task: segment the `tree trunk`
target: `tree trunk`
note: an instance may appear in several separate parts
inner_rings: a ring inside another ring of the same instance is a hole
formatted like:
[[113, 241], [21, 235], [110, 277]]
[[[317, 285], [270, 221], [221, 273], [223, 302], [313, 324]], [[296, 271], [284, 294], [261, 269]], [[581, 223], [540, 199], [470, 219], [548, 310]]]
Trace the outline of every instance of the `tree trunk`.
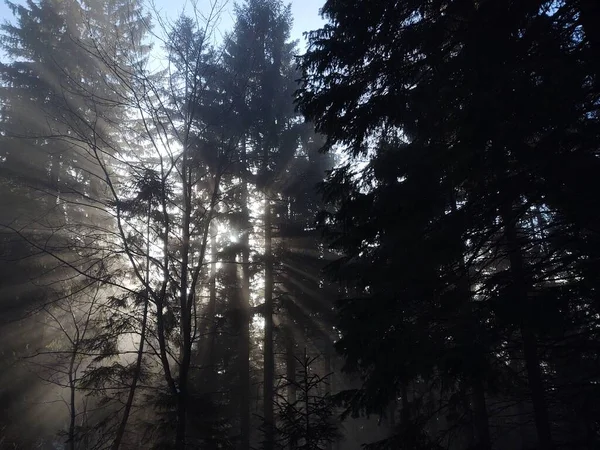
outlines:
[[249, 235], [251, 231], [251, 227], [248, 204], [248, 184], [247, 176], [248, 172], [245, 136], [242, 143], [243, 181], [241, 199], [243, 220], [242, 241], [243, 246], [242, 253], [242, 278], [240, 302], [241, 324], [241, 330], [239, 340], [239, 380], [240, 422], [240, 450], [249, 450], [250, 446], [250, 391], [251, 387], [250, 378], [250, 278], [249, 255]]
[[177, 398], [177, 415], [176, 438], [176, 443], [175, 447], [177, 450], [181, 450], [185, 449], [186, 443], [185, 437], [186, 435], [186, 428], [187, 406], [187, 385], [186, 381], [183, 381], [183, 386], [180, 379], [180, 383], [179, 392]]
[[285, 339], [286, 347], [286, 367], [287, 389], [287, 399], [290, 404], [293, 404], [296, 400], [296, 391], [297, 391], [295, 382], [296, 380], [296, 365], [295, 344], [293, 334], [292, 325], [289, 320], [286, 327]]
[[[218, 253], [217, 248], [217, 229], [216, 222], [211, 222], [211, 236], [210, 240], [211, 252], [210, 277], [209, 286], [209, 303], [207, 309], [207, 321], [209, 324], [214, 322], [216, 310], [216, 284], [217, 262]], [[207, 331], [213, 327], [205, 327], [206, 331]]]
[[209, 283], [209, 302], [207, 307], [206, 322], [203, 333], [208, 336], [203, 336], [203, 341], [206, 342], [206, 352], [207, 356], [204, 360], [208, 360], [208, 371], [207, 384], [209, 390], [213, 390], [215, 386], [216, 374], [216, 355], [215, 351], [216, 337], [216, 312], [217, 286], [216, 282], [217, 264], [218, 253], [217, 248], [217, 229], [216, 222], [211, 222], [211, 238], [210, 242], [211, 250], [210, 278]]
[[177, 399], [177, 412], [176, 439], [175, 446], [176, 450], [183, 450], [185, 445], [187, 406], [187, 392], [188, 372], [191, 359], [191, 303], [188, 298], [189, 280], [190, 233], [192, 208], [191, 201], [191, 172], [188, 166], [188, 150], [186, 141], [182, 156], [182, 169], [183, 217], [181, 259], [181, 270], [180, 301], [181, 321], [180, 330], [182, 341], [178, 382]]
[[149, 203], [148, 208], [146, 246], [146, 268], [145, 272], [146, 280], [146, 289], [144, 301], [144, 308], [140, 336], [140, 341], [135, 368], [132, 381], [124, 409], [123, 416], [116, 433], [115, 439], [112, 446], [112, 450], [118, 450], [122, 442], [127, 424], [129, 418], [133, 403], [138, 380], [140, 375], [142, 362], [147, 324], [149, 297], [149, 263], [150, 259], [149, 255], [150, 237], [150, 218], [151, 208]]
[[526, 325], [521, 328], [521, 330], [528, 381], [531, 392], [538, 441], [541, 450], [550, 450], [554, 448], [545, 397], [545, 393], [538, 354], [537, 347], [537, 338], [531, 329]]
[[274, 446], [274, 415], [273, 411], [274, 391], [274, 365], [273, 342], [273, 275], [271, 215], [271, 207], [268, 193], [265, 193], [264, 207], [265, 247], [265, 306], [264, 353], [264, 396], [263, 403], [264, 411], [265, 441], [264, 450], [273, 450]]
[[473, 397], [472, 395], [474, 414], [474, 427], [476, 443], [476, 448], [479, 450], [487, 450], [491, 449], [491, 440], [489, 430], [489, 425], [488, 414], [486, 405], [485, 390], [483, 382], [480, 378], [475, 378], [472, 383], [473, 391]]
[[[285, 330], [286, 358], [287, 401], [290, 405], [294, 405], [297, 400], [296, 369], [296, 365], [295, 344], [293, 334], [293, 323], [288, 319]], [[295, 440], [290, 439], [289, 445], [289, 449], [292, 450], [296, 448], [297, 444]]]
[[306, 441], [305, 445], [307, 449], [312, 449], [311, 441], [311, 437], [310, 416], [311, 412], [310, 401], [310, 392], [308, 376], [309, 364], [309, 359], [307, 355], [307, 351], [305, 346], [304, 353], [303, 382], [303, 389], [305, 408], [305, 436]]
[[523, 341], [523, 350], [535, 421], [539, 448], [543, 450], [552, 450], [554, 447], [545, 397], [545, 392], [537, 347], [537, 339], [530, 323], [530, 310], [524, 271], [525, 269], [518, 238], [516, 227], [511, 209], [507, 208], [503, 212], [503, 220], [514, 290], [515, 304], [522, 305], [525, 309], [525, 314], [522, 314], [520, 329]]
[[162, 285], [160, 291], [156, 297], [156, 311], [157, 333], [157, 338], [159, 346], [159, 355], [165, 380], [172, 395], [177, 395], [177, 390], [167, 353], [166, 333], [164, 319], [164, 303], [167, 297], [167, 289], [169, 285], [169, 273], [172, 269], [170, 265], [169, 250], [169, 246], [170, 220], [168, 212], [167, 197], [167, 189], [164, 177], [161, 184], [161, 193], [160, 198], [164, 224], [164, 236], [162, 239], [163, 249], [163, 276]]
[[[325, 347], [325, 376], [328, 376], [328, 380], [325, 384], [325, 392], [326, 396], [330, 396], [332, 392], [333, 373], [332, 368], [332, 352], [333, 348], [329, 341], [329, 336], [327, 333], [326, 338]], [[333, 450], [333, 442], [327, 441], [326, 446], [326, 450]]]
[[132, 384], [130, 388], [123, 413], [123, 416], [116, 433], [115, 439], [113, 443], [112, 450], [117, 450], [120, 448], [132, 407], [137, 386], [141, 370], [141, 366], [143, 357], [144, 344], [147, 325], [148, 307], [148, 297], [146, 296], [144, 307], [140, 337], [140, 342], [137, 357], [135, 370], [133, 376]]
[[75, 403], [76, 399], [76, 389], [75, 382], [76, 374], [74, 369], [75, 361], [78, 351], [76, 346], [72, 351], [69, 366], [69, 372], [68, 376], [69, 378], [70, 400], [70, 405], [69, 409], [70, 415], [70, 419], [68, 437], [68, 446], [69, 450], [75, 450], [75, 438], [76, 416], [76, 407]]
[[50, 180], [51, 188], [55, 189], [54, 193], [57, 197], [53, 201], [58, 204], [60, 201], [60, 194], [61, 196], [60, 188], [61, 162], [62, 156], [59, 154], [55, 154], [50, 157]]

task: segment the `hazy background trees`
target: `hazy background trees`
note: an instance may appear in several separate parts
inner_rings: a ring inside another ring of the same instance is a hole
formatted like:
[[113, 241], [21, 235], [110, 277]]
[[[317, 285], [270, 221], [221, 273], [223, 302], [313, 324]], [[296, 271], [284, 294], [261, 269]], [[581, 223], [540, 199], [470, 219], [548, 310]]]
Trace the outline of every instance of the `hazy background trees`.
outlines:
[[[19, 302], [18, 289], [25, 289], [24, 298], [5, 322], [18, 336], [9, 340], [6, 360], [10, 374], [43, 379], [48, 385], [31, 381], [40, 394], [17, 420], [12, 415], [23, 402], [7, 400], [3, 442], [26, 446], [55, 440], [70, 448], [188, 447], [247, 448], [262, 442], [273, 449], [276, 429], [274, 414], [276, 380], [285, 369], [284, 358], [275, 357], [282, 295], [276, 286], [283, 247], [277, 231], [289, 203], [303, 194], [282, 188], [300, 182], [307, 170], [309, 127], [294, 110], [293, 93], [297, 87], [289, 8], [278, 2], [253, 1], [237, 6], [235, 27], [219, 43], [216, 28], [225, 4], [198, 5], [172, 22], [147, 6], [129, 3], [67, 2], [11, 5], [15, 19], [3, 27], [3, 47], [8, 57], [2, 66], [2, 170], [4, 191], [3, 235], [7, 243], [3, 261], [7, 269], [18, 263], [20, 278], [8, 278], [2, 297]], [[53, 417], [31, 442], [22, 434], [42, 404]], [[315, 186], [328, 166], [321, 164], [304, 189], [316, 198]], [[315, 210], [304, 212], [303, 223], [310, 228]], [[18, 387], [7, 388], [7, 397]]]

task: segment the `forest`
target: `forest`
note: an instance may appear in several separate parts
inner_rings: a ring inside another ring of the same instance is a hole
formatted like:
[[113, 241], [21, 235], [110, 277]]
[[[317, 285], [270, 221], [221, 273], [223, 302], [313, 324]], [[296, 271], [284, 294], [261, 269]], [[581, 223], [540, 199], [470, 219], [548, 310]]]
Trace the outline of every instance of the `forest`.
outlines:
[[166, 16], [152, 0], [7, 0], [0, 28], [0, 449], [89, 450], [359, 450], [600, 450], [600, 199], [592, 190], [600, 178], [600, 2], [596, 0], [323, 0], [317, 29], [305, 30], [306, 46], [292, 38], [292, 5], [282, 0], [200, 0], [182, 3], [176, 16]]

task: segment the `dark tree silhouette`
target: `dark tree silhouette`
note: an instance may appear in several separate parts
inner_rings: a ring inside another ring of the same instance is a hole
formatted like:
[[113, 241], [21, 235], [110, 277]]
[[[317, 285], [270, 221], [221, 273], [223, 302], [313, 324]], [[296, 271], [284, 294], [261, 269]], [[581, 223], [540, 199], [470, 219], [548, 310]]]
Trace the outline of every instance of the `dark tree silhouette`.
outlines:
[[[420, 445], [490, 448], [492, 435], [498, 440], [505, 427], [501, 402], [522, 404], [518, 419], [524, 446], [529, 444], [527, 417], [530, 410], [539, 448], [549, 449], [562, 445], [592, 448], [597, 441], [594, 412], [584, 419], [565, 400], [565, 395], [575, 395], [572, 382], [592, 396], [597, 370], [588, 365], [587, 376], [558, 381], [556, 369], [565, 363], [566, 350], [596, 345], [595, 282], [581, 273], [597, 264], [596, 198], [588, 196], [597, 170], [598, 94], [593, 60], [594, 36], [582, 14], [584, 2], [467, 2], [453, 1], [361, 2], [327, 1], [322, 11], [330, 24], [310, 34], [310, 46], [302, 61], [303, 86], [298, 95], [298, 106], [327, 138], [325, 150], [340, 144], [348, 155], [365, 158], [363, 166], [350, 163], [333, 172], [324, 189], [334, 210], [322, 217], [333, 248], [344, 254], [332, 268], [333, 275], [348, 285], [348, 294], [340, 304], [342, 338], [338, 347], [347, 358], [347, 369], [361, 371], [366, 384], [349, 398], [354, 411], [383, 412], [386, 404], [399, 395], [424, 434]], [[588, 423], [587, 431], [569, 432], [581, 419]], [[407, 402], [407, 386], [416, 385], [414, 398]], [[427, 408], [426, 398], [434, 398], [437, 408]], [[589, 311], [587, 319], [574, 311]]]

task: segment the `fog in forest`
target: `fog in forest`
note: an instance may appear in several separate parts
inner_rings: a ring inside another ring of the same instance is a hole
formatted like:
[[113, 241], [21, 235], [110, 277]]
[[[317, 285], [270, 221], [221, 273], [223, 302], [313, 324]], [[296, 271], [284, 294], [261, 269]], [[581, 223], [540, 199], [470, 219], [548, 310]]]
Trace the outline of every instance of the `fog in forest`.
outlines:
[[181, 0], [7, 0], [0, 11], [0, 449], [399, 450], [597, 450], [600, 446], [600, 202], [593, 192], [600, 177], [600, 3], [595, 0], [292, 0]]

